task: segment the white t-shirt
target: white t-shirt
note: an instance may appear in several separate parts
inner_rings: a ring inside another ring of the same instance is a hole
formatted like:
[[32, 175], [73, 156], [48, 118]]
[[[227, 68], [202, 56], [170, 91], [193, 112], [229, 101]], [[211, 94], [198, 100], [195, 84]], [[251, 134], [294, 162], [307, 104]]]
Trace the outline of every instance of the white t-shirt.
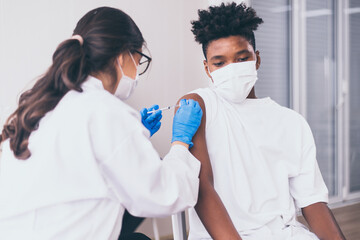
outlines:
[[[268, 236], [257, 235], [264, 231], [259, 229], [269, 226], [278, 226], [280, 218], [283, 226], [290, 225], [294, 227], [299, 226], [295, 219], [296, 207], [301, 208], [317, 202], [328, 202], [328, 192], [320, 173], [316, 158], [316, 150], [311, 130], [303, 117], [294, 111], [279, 105], [269, 98], [257, 99], [247, 99], [239, 104], [230, 103], [219, 96], [213, 88], [206, 88], [193, 91], [205, 101], [206, 115], [206, 141], [214, 178], [214, 186], [226, 208], [238, 232], [246, 239], [272, 239]], [[211, 239], [197, 215], [194, 209], [190, 209], [190, 239]], [[290, 231], [295, 232], [299, 229]]]
[[149, 140], [149, 132], [141, 123], [139, 113], [112, 95], [104, 89], [100, 80], [90, 77], [83, 85], [83, 92], [69, 91], [52, 111], [46, 114], [39, 123], [39, 129], [33, 132], [29, 139], [29, 148], [32, 156], [26, 160], [19, 160], [15, 158], [9, 146], [9, 139], [4, 142], [0, 170], [0, 239], [8, 240], [29, 239], [39, 240], [46, 239], [117, 239], [120, 231], [124, 209], [137, 216], [149, 217], [166, 216], [193, 206], [197, 202], [200, 163], [185, 147], [177, 145], [172, 147], [169, 153], [162, 161]]

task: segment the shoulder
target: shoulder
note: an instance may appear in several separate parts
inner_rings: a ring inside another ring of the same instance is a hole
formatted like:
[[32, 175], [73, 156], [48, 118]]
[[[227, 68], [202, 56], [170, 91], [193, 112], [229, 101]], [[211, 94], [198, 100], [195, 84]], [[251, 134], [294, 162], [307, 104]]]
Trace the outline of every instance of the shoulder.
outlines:
[[289, 121], [291, 120], [297, 122], [302, 123], [300, 124], [306, 123], [306, 121], [304, 117], [301, 114], [294, 110], [290, 108], [283, 106], [272, 100], [271, 99], [270, 108], [271, 106], [271, 111], [275, 113], [281, 118], [284, 120]]
[[209, 87], [205, 88], [200, 88], [192, 91], [187, 95], [195, 94], [201, 97], [205, 103], [209, 102], [213, 102], [211, 101], [216, 100], [216, 95], [214, 91]]
[[[207, 115], [205, 103], [203, 99], [199, 94], [194, 92], [191, 92], [183, 96], [177, 101], [177, 105], [179, 104], [181, 99], [185, 99], [187, 100], [191, 99], [197, 101], [199, 104], [201, 108], [203, 113], [200, 127], [199, 128], [198, 132], [202, 132], [205, 131], [205, 126], [207, 121], [205, 120], [207, 119], [206, 115]], [[175, 110], [175, 114], [178, 109], [178, 106]]]
[[181, 99], [188, 99], [186, 100], [192, 99], [198, 102], [202, 108], [204, 105], [204, 101], [203, 99], [199, 94], [195, 93], [189, 93], [181, 97], [178, 101], [179, 103]]
[[280, 105], [273, 101], [273, 109], [271, 109], [272, 112], [277, 114], [279, 122], [282, 126], [286, 126], [292, 131], [294, 131], [299, 130], [301, 135], [306, 138], [312, 138], [312, 132], [309, 124], [303, 115], [294, 110]]
[[[93, 108], [89, 110], [89, 115], [87, 120], [88, 128], [92, 137], [100, 139], [110, 139], [114, 142], [118, 143], [129, 137], [137, 133], [144, 133], [148, 137], [148, 131], [144, 127], [141, 122], [141, 118], [140, 113], [122, 101], [110, 95], [111, 96], [105, 96], [95, 104]], [[114, 145], [114, 150], [116, 147]]]
[[183, 96], [177, 101], [177, 105], [179, 104], [181, 99], [185, 99], [187, 100], [191, 99], [197, 101], [199, 104], [203, 112], [203, 119], [206, 115], [206, 110], [205, 103], [202, 97], [197, 93], [192, 92], [190, 93], [189, 93]]
[[112, 118], [112, 121], [117, 121], [120, 123], [124, 123], [128, 122], [133, 124], [132, 125], [136, 122], [140, 121], [140, 113], [122, 101], [111, 95], [112, 96], [107, 96], [105, 97], [95, 105], [97, 106], [91, 110], [91, 114], [96, 116], [106, 118], [104, 119]]
[[195, 100], [199, 103], [202, 108], [203, 111], [205, 111], [205, 108], [208, 108], [208, 112], [210, 110], [209, 107], [213, 105], [216, 101], [216, 97], [215, 93], [210, 89], [212, 88], [199, 88], [188, 93], [179, 99], [179, 101], [182, 99], [191, 99]]
[[67, 112], [72, 111], [73, 115], [81, 119], [87, 118], [87, 121], [99, 123], [104, 122], [118, 122], [119, 124], [129, 122], [133, 122], [140, 119], [140, 114], [135, 110], [125, 103], [108, 92], [104, 90], [100, 91], [89, 91], [77, 92], [71, 91], [65, 100], [64, 104]]

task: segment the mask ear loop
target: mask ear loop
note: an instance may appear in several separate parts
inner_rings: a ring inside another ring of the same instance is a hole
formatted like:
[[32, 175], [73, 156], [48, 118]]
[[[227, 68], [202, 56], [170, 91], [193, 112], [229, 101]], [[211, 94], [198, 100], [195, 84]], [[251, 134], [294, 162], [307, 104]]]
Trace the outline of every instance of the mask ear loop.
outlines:
[[211, 76], [211, 73], [208, 65], [206, 66], [209, 76], [210, 74], [210, 77], [209, 77], [213, 85], [214, 83], [214, 82]]
[[117, 57], [117, 63], [120, 69], [122, 75], [123, 77], [124, 73], [120, 63]]
[[135, 80], [136, 82], [139, 77], [138, 68], [138, 66], [135, 61], [130, 51], [128, 51], [131, 58], [136, 68], [136, 75]]
[[[124, 73], [120, 63], [117, 57], [117, 62], [121, 72], [122, 76], [124, 76]], [[137, 70], [137, 66], [135, 61], [130, 51], [129, 50], [129, 54]]]
[[[137, 65], [136, 64], [136, 63], [130, 51], [128, 51], [131, 58], [136, 68], [139, 66]], [[117, 62], [122, 74], [123, 76], [124, 74], [124, 73], [119, 61], [117, 57]]]
[[136, 70], [138, 66], [135, 61], [130, 51], [129, 50], [129, 54], [136, 68]]

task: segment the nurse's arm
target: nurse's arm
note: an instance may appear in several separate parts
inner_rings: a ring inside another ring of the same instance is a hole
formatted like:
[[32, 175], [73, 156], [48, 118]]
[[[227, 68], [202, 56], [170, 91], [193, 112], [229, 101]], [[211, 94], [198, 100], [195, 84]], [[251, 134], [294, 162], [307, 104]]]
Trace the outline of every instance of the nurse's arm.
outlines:
[[199, 103], [202, 109], [203, 113], [201, 124], [197, 132], [193, 138], [193, 142], [194, 144], [190, 151], [201, 163], [199, 192], [197, 205], [195, 205], [195, 209], [205, 228], [214, 240], [223, 239], [230, 240], [234, 239], [241, 240], [241, 238], [236, 230], [226, 209], [215, 189], [214, 189], [212, 169], [207, 149], [205, 136], [206, 116], [205, 105], [203, 100], [198, 94], [188, 94], [180, 99], [194, 99]]
[[103, 180], [105, 193], [111, 192], [113, 196], [113, 200], [119, 204], [119, 209], [126, 208], [133, 216], [150, 217], [161, 217], [168, 216], [194, 206], [197, 201], [199, 182], [200, 162], [189, 152], [187, 147], [176, 144], [172, 146], [169, 152], [161, 162], [159, 155], [149, 140], [149, 132], [142, 124], [136, 111], [126, 113], [121, 107], [123, 106], [116, 101], [113, 108], [99, 108], [89, 121], [90, 134], [95, 158], [98, 163], [99, 171]]
[[317, 235], [319, 239], [324, 240], [344, 240], [345, 238], [338, 225], [331, 211], [328, 207], [326, 203], [319, 202], [314, 204], [313, 204], [306, 207], [302, 208], [302, 213], [304, 217], [308, 223], [311, 231]]

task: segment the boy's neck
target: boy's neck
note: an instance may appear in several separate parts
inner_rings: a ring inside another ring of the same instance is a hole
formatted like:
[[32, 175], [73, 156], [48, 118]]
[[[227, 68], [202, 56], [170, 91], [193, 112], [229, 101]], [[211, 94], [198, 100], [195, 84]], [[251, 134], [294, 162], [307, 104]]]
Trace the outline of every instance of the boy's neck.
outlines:
[[252, 99], [256, 99], [257, 98], [255, 94], [255, 89], [254, 86], [247, 97], [248, 98]]

